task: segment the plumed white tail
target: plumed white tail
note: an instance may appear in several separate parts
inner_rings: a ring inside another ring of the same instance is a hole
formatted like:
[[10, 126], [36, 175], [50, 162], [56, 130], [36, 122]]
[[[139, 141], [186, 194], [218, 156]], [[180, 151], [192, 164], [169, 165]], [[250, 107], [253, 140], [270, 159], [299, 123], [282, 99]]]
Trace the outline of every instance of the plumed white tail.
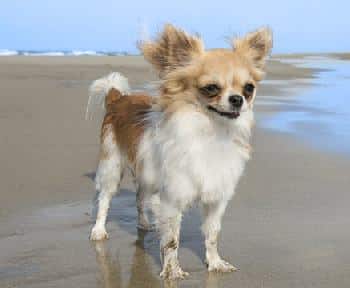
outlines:
[[129, 94], [130, 90], [128, 82], [128, 79], [121, 74], [117, 72], [113, 72], [108, 75], [102, 78], [95, 80], [91, 85], [89, 89], [89, 97], [86, 112], [86, 119], [92, 119], [93, 115], [97, 109], [101, 109], [105, 110], [105, 98], [111, 88], [114, 88], [120, 91], [123, 96]]

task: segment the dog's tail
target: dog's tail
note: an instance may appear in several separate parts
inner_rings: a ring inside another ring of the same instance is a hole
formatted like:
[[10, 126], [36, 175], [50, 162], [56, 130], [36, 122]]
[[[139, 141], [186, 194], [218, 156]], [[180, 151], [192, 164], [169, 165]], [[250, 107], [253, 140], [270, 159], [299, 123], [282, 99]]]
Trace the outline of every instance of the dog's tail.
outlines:
[[113, 72], [108, 75], [102, 78], [95, 80], [91, 85], [89, 91], [89, 98], [86, 111], [86, 119], [92, 119], [94, 114], [97, 109], [108, 110], [108, 106], [119, 99], [123, 96], [128, 95], [130, 90], [128, 82], [128, 79], [121, 74], [117, 72]]

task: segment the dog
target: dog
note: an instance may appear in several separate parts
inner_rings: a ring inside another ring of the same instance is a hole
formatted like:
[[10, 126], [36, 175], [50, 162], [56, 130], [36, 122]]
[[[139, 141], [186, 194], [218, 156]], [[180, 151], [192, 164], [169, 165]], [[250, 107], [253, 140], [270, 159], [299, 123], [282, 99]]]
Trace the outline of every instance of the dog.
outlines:
[[233, 40], [231, 49], [219, 49], [205, 50], [201, 38], [187, 33], [171, 25], [167, 24], [155, 40], [141, 42], [139, 47], [144, 57], [158, 73], [160, 78], [159, 95], [152, 97], [146, 94], [131, 93], [127, 78], [116, 72], [95, 81], [91, 84], [88, 108], [89, 112], [97, 104], [104, 104], [105, 114], [101, 130], [101, 143], [99, 163], [96, 175], [96, 188], [99, 192], [97, 219], [90, 236], [91, 240], [100, 240], [108, 238], [105, 226], [107, 214], [112, 196], [118, 192], [124, 170], [130, 167], [138, 186], [136, 199], [138, 214], [138, 224], [140, 228], [149, 229], [152, 223], [145, 216], [145, 200], [154, 197], [158, 203], [153, 210], [156, 216], [160, 235], [160, 249], [162, 264], [161, 277], [165, 279], [181, 279], [189, 274], [180, 267], [178, 255], [180, 226], [183, 212], [195, 202], [199, 203], [203, 210], [203, 223], [202, 228], [205, 239], [205, 253], [206, 263], [209, 271], [228, 272], [236, 270], [234, 266], [222, 259], [218, 253], [218, 238], [221, 227], [221, 221], [227, 205], [234, 194], [238, 182], [250, 157], [250, 139], [252, 127], [254, 123], [253, 108], [258, 83], [263, 79], [267, 59], [272, 48], [272, 31], [264, 27]]

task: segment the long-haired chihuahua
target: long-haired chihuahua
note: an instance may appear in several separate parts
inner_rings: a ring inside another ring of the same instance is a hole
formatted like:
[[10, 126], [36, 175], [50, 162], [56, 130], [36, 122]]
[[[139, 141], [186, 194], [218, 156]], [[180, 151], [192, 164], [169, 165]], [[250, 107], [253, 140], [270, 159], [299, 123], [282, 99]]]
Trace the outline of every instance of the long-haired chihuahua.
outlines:
[[91, 233], [91, 240], [100, 240], [108, 238], [105, 226], [108, 210], [112, 196], [117, 193], [125, 169], [131, 169], [137, 183], [137, 194], [138, 224], [140, 228], [149, 229], [151, 224], [145, 214], [144, 200], [152, 198], [157, 200], [158, 205], [154, 204], [153, 209], [160, 234], [160, 248], [162, 263], [161, 277], [167, 279], [177, 279], [185, 277], [188, 273], [181, 269], [178, 258], [179, 237], [182, 214], [193, 202], [198, 202], [203, 209], [203, 222], [202, 229], [205, 237], [206, 261], [209, 271], [229, 272], [237, 269], [218, 255], [218, 237], [221, 227], [221, 221], [228, 202], [232, 197], [250, 154], [249, 141], [253, 124], [253, 106], [258, 83], [264, 76], [265, 63], [272, 47], [272, 35], [269, 29], [263, 28], [232, 41], [232, 48], [205, 50], [202, 40], [170, 25], [166, 25], [156, 40], [139, 43], [145, 59], [153, 65], [160, 77], [159, 95], [152, 97], [150, 95], [130, 93], [128, 80], [119, 73], [113, 73], [95, 81], [91, 84], [88, 112], [98, 103], [103, 103], [106, 112], [101, 130], [101, 145], [99, 162], [96, 177], [96, 187], [99, 192], [97, 219]]

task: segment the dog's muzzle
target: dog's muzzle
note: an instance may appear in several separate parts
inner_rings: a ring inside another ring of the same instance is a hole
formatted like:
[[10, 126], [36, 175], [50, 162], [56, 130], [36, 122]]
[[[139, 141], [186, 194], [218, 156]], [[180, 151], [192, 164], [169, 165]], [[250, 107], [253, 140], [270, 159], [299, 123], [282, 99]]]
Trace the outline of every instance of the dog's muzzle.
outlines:
[[208, 108], [208, 110], [215, 112], [221, 116], [226, 117], [230, 119], [235, 119], [239, 117], [240, 116], [240, 112], [238, 111], [227, 112], [225, 111], [221, 111], [212, 106], [209, 105], [207, 108]]

